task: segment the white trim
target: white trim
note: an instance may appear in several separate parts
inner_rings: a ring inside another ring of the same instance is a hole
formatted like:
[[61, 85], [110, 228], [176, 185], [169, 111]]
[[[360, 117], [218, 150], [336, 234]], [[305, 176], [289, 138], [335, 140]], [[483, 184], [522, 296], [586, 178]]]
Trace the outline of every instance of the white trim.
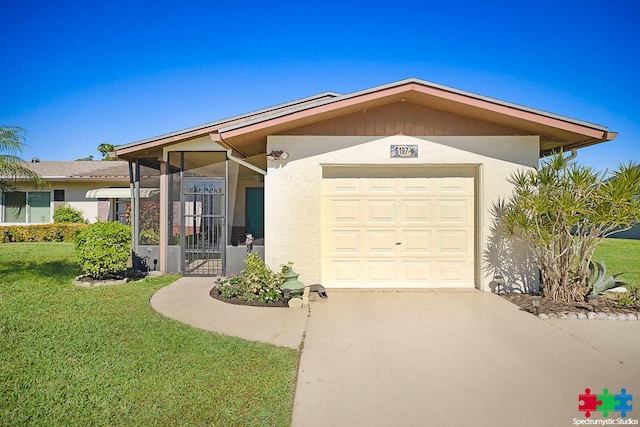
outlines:
[[[122, 187], [120, 188], [104, 188], [94, 189], [87, 191], [85, 197], [89, 199], [97, 199], [101, 198], [116, 199], [131, 199], [131, 189], [128, 187]], [[149, 198], [160, 194], [160, 189], [156, 188], [140, 188], [140, 198]]]

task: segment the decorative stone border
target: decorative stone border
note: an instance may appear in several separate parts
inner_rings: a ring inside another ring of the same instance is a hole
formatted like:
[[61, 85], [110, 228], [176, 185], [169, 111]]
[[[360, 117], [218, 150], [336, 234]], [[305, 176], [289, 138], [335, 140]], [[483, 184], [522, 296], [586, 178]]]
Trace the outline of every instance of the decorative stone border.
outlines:
[[602, 312], [590, 312], [586, 313], [551, 313], [547, 314], [543, 313], [538, 314], [538, 318], [545, 320], [550, 319], [586, 320], [608, 320], [631, 321], [636, 321], [640, 320], [640, 317], [634, 314], [628, 313], [612, 314], [614, 313], [609, 314]]
[[82, 275], [74, 278], [73, 284], [78, 286], [85, 287], [91, 287], [108, 286], [119, 285], [127, 283], [128, 279], [126, 278], [118, 280], [115, 279], [92, 282], [84, 282], [80, 280], [86, 276]]

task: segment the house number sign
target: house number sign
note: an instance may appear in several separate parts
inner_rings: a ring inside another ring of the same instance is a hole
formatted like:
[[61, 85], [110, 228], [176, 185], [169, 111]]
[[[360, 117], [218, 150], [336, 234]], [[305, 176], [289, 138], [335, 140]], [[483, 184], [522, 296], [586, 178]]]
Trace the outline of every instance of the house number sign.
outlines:
[[418, 158], [418, 145], [390, 145], [390, 158]]

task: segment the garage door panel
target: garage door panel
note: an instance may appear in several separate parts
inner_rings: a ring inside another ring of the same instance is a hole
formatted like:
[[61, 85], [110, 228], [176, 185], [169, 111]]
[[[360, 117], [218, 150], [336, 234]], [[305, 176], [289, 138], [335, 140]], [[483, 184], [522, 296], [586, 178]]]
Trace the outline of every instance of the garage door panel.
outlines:
[[361, 253], [361, 234], [360, 230], [333, 230], [330, 232], [325, 234], [327, 237], [323, 239], [323, 245], [327, 246], [329, 255], [340, 256], [347, 254], [358, 255]]
[[387, 255], [393, 257], [395, 254], [396, 232], [393, 230], [368, 230], [365, 234], [365, 254], [370, 255]]
[[469, 177], [444, 177], [440, 178], [434, 178], [434, 182], [436, 189], [436, 193], [441, 194], [465, 194], [472, 195], [474, 191], [473, 190], [473, 178]]
[[362, 203], [366, 212], [365, 219], [365, 225], [393, 225], [396, 221], [396, 203], [395, 199], [382, 199], [384, 200], [375, 199], [373, 200], [363, 200]]
[[375, 195], [376, 194], [396, 194], [396, 178], [371, 178], [369, 179], [363, 179], [361, 182], [363, 183], [362, 190], [367, 194]]
[[436, 283], [443, 285], [453, 285], [462, 286], [466, 285], [470, 282], [473, 270], [472, 265], [473, 261], [471, 260], [449, 261], [441, 261], [437, 262], [437, 268]]
[[454, 255], [470, 255], [473, 249], [472, 243], [473, 233], [469, 230], [462, 229], [464, 230], [443, 230], [435, 232], [437, 236], [436, 243], [437, 243], [436, 250], [437, 255], [449, 256]]
[[360, 199], [340, 199], [332, 198], [327, 205], [325, 214], [328, 220], [327, 226], [338, 226], [351, 224], [356, 225], [360, 223], [362, 218], [361, 211], [361, 203]]
[[326, 194], [340, 195], [353, 194], [361, 194], [361, 180], [358, 178], [342, 178], [340, 179], [323, 179], [323, 193]]
[[361, 275], [362, 269], [360, 260], [356, 259], [351, 260], [347, 259], [339, 260], [332, 260], [328, 259], [323, 264], [323, 278], [327, 276], [328, 280], [327, 283], [343, 285], [363, 283]]
[[365, 266], [366, 270], [365, 275], [365, 279], [367, 283], [387, 283], [385, 284], [393, 283], [397, 277], [396, 272], [396, 262], [392, 260], [390, 261], [384, 261], [370, 260], [365, 262]]
[[398, 218], [401, 224], [416, 224], [427, 225], [432, 222], [432, 205], [431, 200], [407, 199], [402, 199], [402, 198], [397, 201], [398, 209]]
[[433, 191], [433, 180], [429, 178], [424, 177], [420, 178], [398, 178], [398, 184], [399, 182], [398, 190], [399, 194], [418, 194], [422, 195], [431, 194]]
[[321, 241], [322, 282], [328, 286], [349, 287], [473, 287], [475, 274], [475, 210], [474, 179], [470, 177], [437, 176], [440, 172], [432, 170], [419, 177], [417, 170], [403, 173], [403, 177], [390, 177], [392, 170], [388, 167], [384, 178], [372, 178], [374, 172], [367, 170], [367, 176], [354, 177], [359, 171], [355, 169], [340, 173], [346, 177], [323, 178]]
[[432, 262], [429, 260], [405, 260], [400, 263], [400, 276], [401, 282], [412, 284], [430, 284], [432, 277]]
[[419, 255], [424, 256], [429, 255], [432, 251], [432, 234], [431, 230], [423, 230], [419, 229], [415, 230], [407, 230], [405, 229], [398, 232], [400, 245], [397, 245], [398, 255], [403, 256]]
[[469, 198], [459, 199], [443, 199], [441, 198], [436, 201], [435, 205], [437, 206], [436, 213], [436, 222], [441, 225], [446, 224], [460, 224], [465, 225], [471, 223], [473, 216], [473, 199]]

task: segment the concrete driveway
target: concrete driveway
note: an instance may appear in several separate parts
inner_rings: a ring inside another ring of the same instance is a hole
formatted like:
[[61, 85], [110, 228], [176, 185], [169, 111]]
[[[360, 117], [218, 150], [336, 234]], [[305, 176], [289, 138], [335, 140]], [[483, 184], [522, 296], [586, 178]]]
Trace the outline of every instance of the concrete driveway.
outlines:
[[[295, 426], [572, 426], [575, 418], [585, 420], [584, 414], [578, 411], [578, 397], [587, 387], [599, 394], [604, 387], [617, 394], [622, 387], [636, 396], [636, 408], [626, 416], [640, 419], [640, 322], [602, 321], [543, 321], [519, 310], [513, 305], [492, 294], [466, 291], [384, 292], [330, 291], [328, 300], [312, 300], [300, 367], [292, 422]], [[602, 418], [600, 413], [594, 413], [592, 419]], [[615, 411], [609, 418], [621, 416]]]

